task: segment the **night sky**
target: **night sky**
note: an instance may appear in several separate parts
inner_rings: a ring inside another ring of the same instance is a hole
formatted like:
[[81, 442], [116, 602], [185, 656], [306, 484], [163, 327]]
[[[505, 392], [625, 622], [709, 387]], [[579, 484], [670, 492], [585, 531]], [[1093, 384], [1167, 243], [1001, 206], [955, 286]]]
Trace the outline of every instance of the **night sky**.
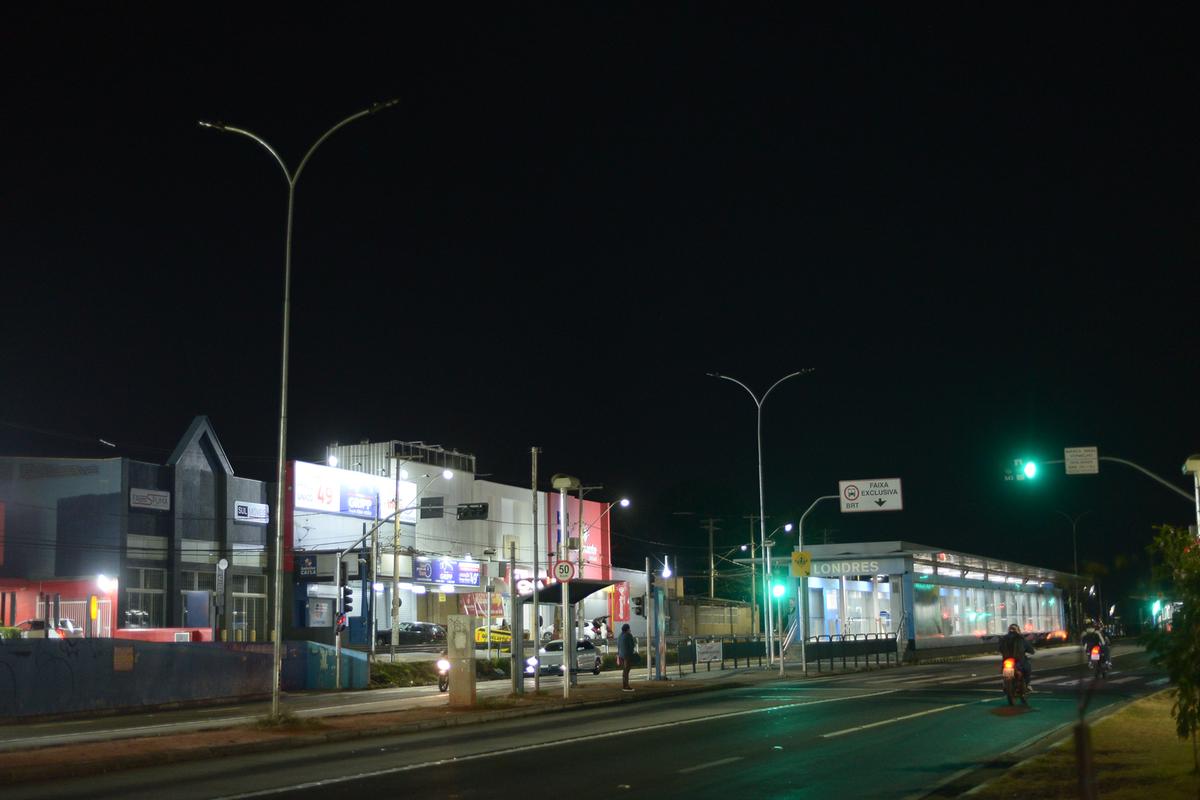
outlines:
[[1145, 582], [1152, 524], [1195, 522], [1194, 506], [1134, 471], [1104, 463], [1100, 475], [1006, 485], [1001, 472], [1014, 456], [1061, 458], [1063, 446], [1095, 445], [1188, 487], [1179, 467], [1200, 445], [1197, 313], [1197, 50], [1185, 6], [1052, 16], [1043, 8], [995, 8], [986, 16], [857, 13], [818, 19], [793, 6], [515, 6], [390, 16], [364, 6], [303, 11], [301, 6], [41, 3], [4, 13], [0, 59], [4, 70], [0, 452], [7, 455], [124, 455], [162, 462], [197, 413], [210, 416], [239, 475], [274, 478], [286, 188], [279, 166], [251, 140], [198, 127], [197, 119], [219, 120], [259, 133], [293, 167], [327, 127], [380, 99], [401, 104], [338, 131], [307, 164], [296, 193], [289, 457], [319, 461], [327, 443], [402, 438], [473, 452], [492, 481], [528, 485], [530, 445], [540, 445], [542, 483], [562, 471], [635, 501], [614, 523], [615, 562], [635, 567], [649, 551], [681, 559], [685, 575], [707, 567], [702, 516], [719, 517], [721, 550], [745, 541], [757, 502], [754, 404], [742, 389], [705, 373], [726, 372], [761, 392], [785, 373], [813, 368], [773, 392], [763, 411], [767, 512], [780, 525], [845, 479], [901, 477], [903, 513], [842, 515], [828, 503], [807, 524], [816, 540], [904, 539], [1058, 568], [1071, 568], [1071, 515], [1089, 512], [1079, 523], [1080, 566], [1094, 562], [1114, 596]]

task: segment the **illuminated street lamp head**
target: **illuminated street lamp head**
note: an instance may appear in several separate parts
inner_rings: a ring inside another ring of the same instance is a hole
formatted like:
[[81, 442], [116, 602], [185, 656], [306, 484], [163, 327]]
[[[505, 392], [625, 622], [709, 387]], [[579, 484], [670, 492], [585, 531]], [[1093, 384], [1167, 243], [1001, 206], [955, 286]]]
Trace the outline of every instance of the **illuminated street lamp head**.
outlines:
[[1036, 477], [1038, 469], [1036, 462], [1028, 461], [1023, 466], [1023, 473], [1027, 479], [1032, 479]]
[[630, 504], [630, 500], [627, 498], [623, 498], [619, 500], [619, 505], [623, 508], [627, 508]]
[[338, 459], [336, 455], [330, 455], [328, 458], [327, 463], [329, 467], [337, 468], [338, 463]]
[[793, 530], [793, 526], [794, 527], [792, 523], [787, 523], [784, 527], [784, 531], [789, 533]]
[[449, 480], [453, 478], [453, 471], [447, 469], [442, 472], [442, 476], [444, 479]]
[[664, 557], [664, 565], [661, 574], [664, 579], [669, 579], [672, 574], [667, 557]]

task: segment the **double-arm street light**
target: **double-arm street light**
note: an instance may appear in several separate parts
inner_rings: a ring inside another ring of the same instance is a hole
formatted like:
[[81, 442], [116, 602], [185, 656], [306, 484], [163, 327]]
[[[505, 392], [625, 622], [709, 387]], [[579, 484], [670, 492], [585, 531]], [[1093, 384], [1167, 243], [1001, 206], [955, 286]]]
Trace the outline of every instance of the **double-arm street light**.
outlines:
[[[768, 396], [775, 388], [788, 379], [811, 372], [810, 367], [786, 375], [775, 382], [760, 398], [747, 386], [742, 382], [732, 377], [716, 373], [708, 373], [709, 376], [730, 381], [742, 387], [751, 397], [757, 407], [757, 446], [758, 480], [760, 511], [759, 519], [760, 525], [760, 543], [765, 550], [766, 539], [765, 524], [765, 508], [762, 453], [762, 408]], [[771, 611], [770, 598], [765, 596], [765, 600], [767, 620], [767, 637], [769, 643], [772, 639], [773, 623]], [[773, 654], [768, 647], [768, 662], [773, 664]], [[766, 583], [764, 579], [764, 594], [766, 591]]]
[[282, 593], [283, 521], [285, 489], [285, 468], [290, 308], [291, 264], [294, 199], [296, 185], [304, 168], [317, 148], [336, 131], [359, 118], [373, 114], [397, 104], [399, 100], [393, 99], [377, 103], [344, 119], [329, 129], [312, 144], [301, 160], [295, 172], [291, 172], [277, 151], [261, 137], [249, 131], [219, 122], [199, 121], [201, 126], [250, 138], [266, 149], [281, 167], [288, 186], [288, 197], [285, 244], [285, 261], [282, 337], [279, 428], [278, 445], [276, 509], [274, 553], [274, 583], [272, 689], [271, 719], [279, 719], [282, 624]]

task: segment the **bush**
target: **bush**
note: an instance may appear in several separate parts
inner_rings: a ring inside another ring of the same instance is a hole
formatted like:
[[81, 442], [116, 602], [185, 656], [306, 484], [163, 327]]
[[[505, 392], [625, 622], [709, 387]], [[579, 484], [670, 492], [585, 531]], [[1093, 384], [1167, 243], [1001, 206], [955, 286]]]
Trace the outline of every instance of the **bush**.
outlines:
[[0, 627], [0, 640], [7, 639], [19, 639], [21, 634], [20, 629], [15, 627]]

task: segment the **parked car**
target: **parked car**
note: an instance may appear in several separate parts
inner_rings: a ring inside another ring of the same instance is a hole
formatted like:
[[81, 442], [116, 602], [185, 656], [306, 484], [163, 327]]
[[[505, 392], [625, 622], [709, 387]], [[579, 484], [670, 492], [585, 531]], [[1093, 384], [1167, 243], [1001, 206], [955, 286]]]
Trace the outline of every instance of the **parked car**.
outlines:
[[28, 639], [41, 639], [45, 638], [56, 639], [60, 639], [67, 638], [65, 632], [60, 628], [47, 626], [47, 621], [38, 619], [29, 619], [18, 623], [16, 627], [21, 631], [21, 637]]
[[[404, 645], [437, 643], [445, 640], [446, 636], [445, 628], [438, 624], [425, 622], [400, 622], [398, 626], [398, 644]], [[392, 632], [390, 627], [376, 630], [376, 641], [378, 645], [390, 645]]]
[[[527, 662], [526, 672], [531, 674], [536, 667], [543, 673], [554, 673], [561, 674], [563, 670], [563, 640], [552, 640], [539, 649], [536, 666]], [[602, 662], [602, 655], [592, 642], [587, 640], [576, 641], [576, 661], [575, 672], [590, 671], [594, 674], [599, 674]]]

